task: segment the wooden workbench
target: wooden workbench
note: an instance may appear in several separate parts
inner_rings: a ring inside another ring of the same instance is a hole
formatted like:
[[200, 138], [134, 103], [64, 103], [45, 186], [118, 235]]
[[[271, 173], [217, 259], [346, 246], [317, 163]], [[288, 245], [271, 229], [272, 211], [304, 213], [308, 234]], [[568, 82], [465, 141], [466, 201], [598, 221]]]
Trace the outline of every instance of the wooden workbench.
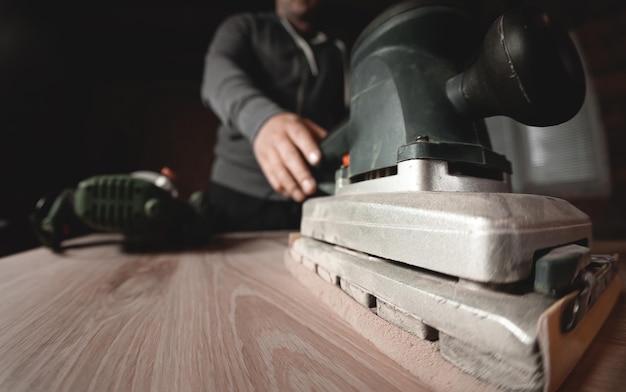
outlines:
[[[416, 375], [392, 360], [321, 301], [287, 271], [282, 259], [289, 239], [287, 232], [219, 236], [208, 248], [183, 252], [127, 253], [121, 251], [120, 237], [109, 235], [92, 235], [74, 241], [71, 248], [60, 254], [41, 248], [0, 259], [0, 391], [274, 391], [322, 390], [327, 391], [424, 391], [439, 386], [446, 390], [488, 390], [492, 388], [452, 368], [439, 357], [430, 359], [438, 371]], [[583, 359], [563, 387], [564, 391], [592, 390], [617, 391], [626, 386], [626, 299], [623, 291], [616, 308]]]

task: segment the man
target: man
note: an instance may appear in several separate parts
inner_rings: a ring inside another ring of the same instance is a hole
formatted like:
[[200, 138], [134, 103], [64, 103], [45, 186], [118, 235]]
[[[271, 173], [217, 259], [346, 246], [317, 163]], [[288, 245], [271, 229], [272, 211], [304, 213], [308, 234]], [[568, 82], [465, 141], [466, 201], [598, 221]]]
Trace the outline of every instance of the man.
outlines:
[[227, 18], [217, 30], [207, 53], [201, 93], [203, 102], [211, 108], [221, 121], [218, 134], [209, 192], [213, 207], [216, 212], [215, 223], [220, 231], [278, 229], [293, 229], [299, 226], [301, 202], [316, 192], [317, 185], [308, 165], [315, 165], [322, 159], [318, 144], [327, 135], [328, 131], [346, 116], [347, 102], [346, 76], [347, 62], [343, 44], [314, 29], [318, 0], [275, 0], [275, 13], [250, 14], [246, 13]]

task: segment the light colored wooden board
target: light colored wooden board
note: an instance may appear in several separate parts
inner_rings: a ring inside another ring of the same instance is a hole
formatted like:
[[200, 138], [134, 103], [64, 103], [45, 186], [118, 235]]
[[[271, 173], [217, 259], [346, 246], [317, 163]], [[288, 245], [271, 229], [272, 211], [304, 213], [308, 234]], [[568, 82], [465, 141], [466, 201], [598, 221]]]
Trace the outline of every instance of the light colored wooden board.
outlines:
[[[46, 249], [38, 249], [0, 259], [0, 391], [223, 391], [227, 390], [288, 391], [424, 391], [437, 384], [432, 380], [449, 380], [438, 389], [447, 391], [470, 386], [452, 375], [456, 373], [447, 367], [433, 368], [434, 379], [421, 379], [399, 365], [314, 295], [285, 269], [283, 262], [288, 232], [231, 235], [220, 239], [204, 250], [153, 254], [123, 254], [116, 236], [96, 235], [74, 241], [77, 246], [58, 256]], [[626, 298], [623, 290], [617, 306], [584, 357], [562, 387], [561, 391], [619, 391], [626, 383]], [[434, 354], [425, 351], [420, 361], [438, 361]], [[622, 261], [620, 273], [625, 277], [626, 266]]]
[[424, 384], [381, 352], [320, 302], [283, 268], [283, 255], [287, 242], [287, 232], [251, 235], [243, 234], [220, 239], [205, 250], [180, 253], [140, 254], [122, 254], [109, 236], [90, 236], [80, 241], [96, 245], [72, 249], [59, 256], [41, 248], [0, 260], [0, 391], [7, 391], [292, 391], [424, 391]]

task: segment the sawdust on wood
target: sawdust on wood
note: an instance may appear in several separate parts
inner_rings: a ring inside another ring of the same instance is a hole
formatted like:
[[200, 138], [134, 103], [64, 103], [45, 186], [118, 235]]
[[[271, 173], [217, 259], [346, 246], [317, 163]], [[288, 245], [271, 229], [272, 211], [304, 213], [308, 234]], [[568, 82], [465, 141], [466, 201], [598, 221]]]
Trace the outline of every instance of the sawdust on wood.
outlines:
[[305, 286], [317, 297], [345, 320], [360, 334], [370, 341], [381, 351], [394, 361], [406, 369], [432, 390], [439, 391], [457, 391], [462, 392], [481, 391], [498, 391], [496, 387], [481, 381], [461, 371], [446, 361], [440, 356], [437, 343], [423, 340], [410, 333], [390, 324], [376, 315], [370, 310], [362, 306], [337, 287], [329, 284], [319, 277], [313, 272], [292, 259], [286, 251], [285, 256], [285, 267]]

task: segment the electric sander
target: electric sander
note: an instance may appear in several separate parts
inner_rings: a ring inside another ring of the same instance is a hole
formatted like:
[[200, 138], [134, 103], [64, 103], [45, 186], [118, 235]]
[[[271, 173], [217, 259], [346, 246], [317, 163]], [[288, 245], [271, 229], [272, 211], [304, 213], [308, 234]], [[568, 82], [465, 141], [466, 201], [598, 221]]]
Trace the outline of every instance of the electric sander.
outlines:
[[[585, 94], [585, 78], [580, 58], [568, 34], [543, 11], [530, 5], [512, 9], [499, 16], [485, 33], [480, 27], [475, 14], [462, 1], [407, 1], [389, 8], [367, 26], [355, 43], [350, 64], [351, 101], [349, 118], [322, 143], [325, 167], [336, 167], [333, 195], [311, 198], [304, 203], [300, 234], [286, 252], [286, 262], [301, 262], [384, 319], [425, 339], [438, 340], [441, 355], [462, 370], [505, 389], [522, 391], [555, 390], [572, 370], [613, 307], [621, 289], [614, 257], [591, 254], [592, 225], [588, 216], [564, 200], [544, 196], [511, 193], [511, 165], [506, 157], [493, 151], [483, 118], [496, 115], [506, 115], [524, 124], [542, 127], [566, 122], [580, 110]], [[340, 163], [347, 153], [350, 162]]]

